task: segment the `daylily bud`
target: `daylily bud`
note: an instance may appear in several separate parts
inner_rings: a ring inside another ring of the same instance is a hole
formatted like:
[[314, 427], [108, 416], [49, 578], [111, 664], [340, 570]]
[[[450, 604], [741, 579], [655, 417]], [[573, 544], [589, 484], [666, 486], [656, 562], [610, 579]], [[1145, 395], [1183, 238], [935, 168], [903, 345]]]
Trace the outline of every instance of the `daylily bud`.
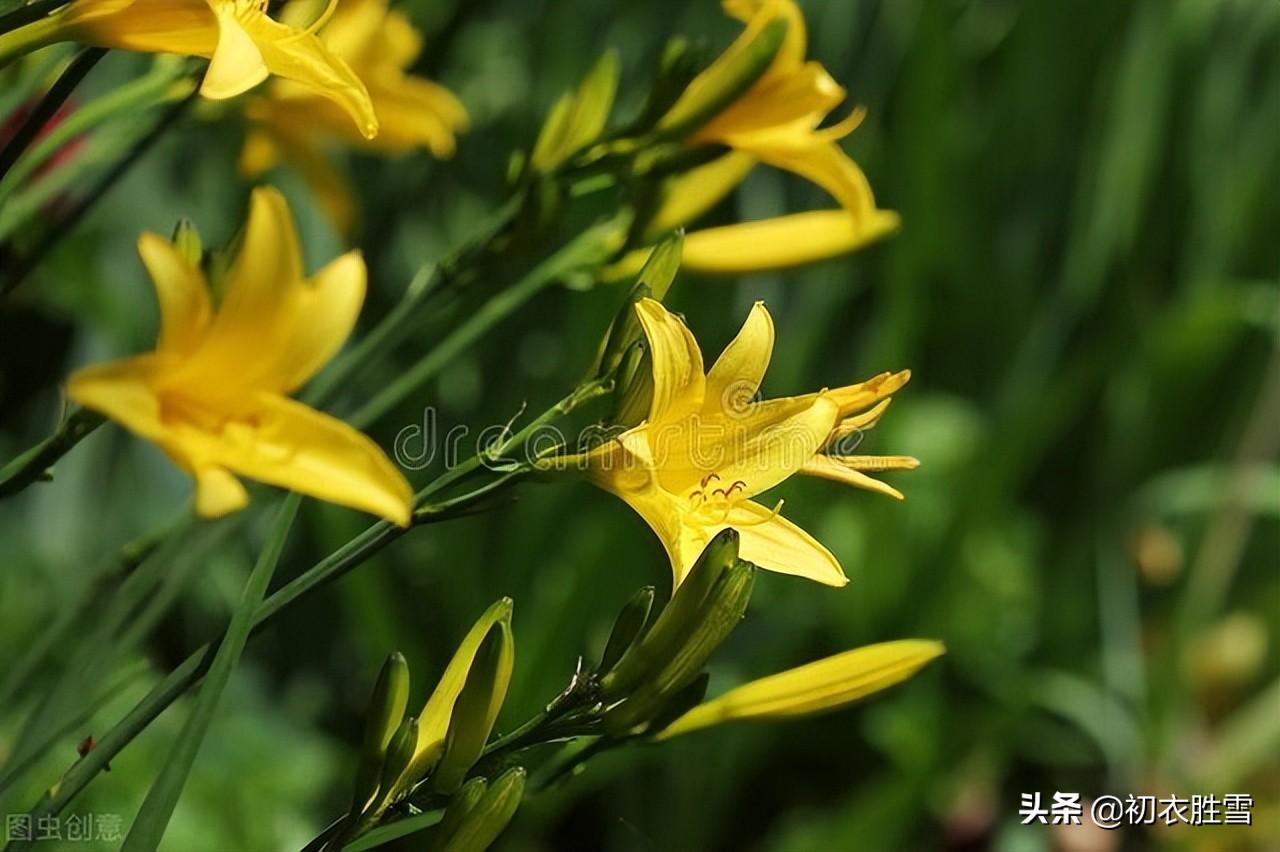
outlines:
[[701, 620], [704, 603], [727, 568], [737, 560], [739, 533], [728, 527], [716, 535], [703, 551], [683, 583], [677, 588], [670, 601], [641, 641], [633, 645], [601, 683], [603, 695], [608, 700], [616, 700], [626, 695], [640, 681], [655, 674], [674, 656]]
[[513, 767], [505, 772], [489, 785], [479, 800], [461, 817], [459, 825], [447, 838], [441, 835], [438, 848], [452, 852], [484, 852], [498, 837], [513, 817], [522, 799], [527, 773], [523, 767]]
[[441, 821], [433, 833], [434, 841], [431, 845], [432, 849], [441, 852], [454, 849], [450, 841], [466, 823], [469, 817], [484, 796], [488, 789], [488, 780], [482, 777], [469, 779], [450, 800]]
[[627, 348], [615, 375], [614, 410], [608, 421], [613, 424], [627, 428], [637, 425], [647, 417], [651, 404], [653, 392], [652, 368], [648, 348], [637, 345]]
[[407, 703], [409, 688], [409, 672], [406, 660], [400, 652], [395, 652], [388, 657], [381, 670], [370, 699], [361, 753], [357, 770], [352, 814], [359, 814], [375, 796], [388, 745], [400, 726]]
[[454, 705], [442, 757], [431, 777], [431, 788], [437, 792], [450, 794], [461, 785], [467, 773], [481, 755], [506, 696], [514, 664], [514, 645], [509, 621], [503, 620], [494, 624], [477, 652], [467, 676], [465, 684]]
[[404, 777], [412, 762], [418, 735], [418, 718], [411, 716], [404, 718], [392, 737], [387, 747], [379, 783], [379, 809], [390, 803], [406, 784]]
[[733, 720], [790, 718], [834, 710], [907, 679], [946, 650], [941, 643], [927, 640], [901, 640], [863, 647], [751, 682], [690, 710], [658, 735], [659, 740]]
[[601, 659], [599, 671], [606, 674], [635, 643], [642, 635], [650, 614], [655, 595], [654, 586], [645, 586], [633, 595], [624, 606], [616, 619]]
[[[594, 375], [602, 376], [618, 368], [620, 363], [636, 349], [633, 344], [642, 339], [643, 332], [634, 306], [644, 299], [662, 300], [670, 289], [680, 264], [684, 236], [680, 231], [666, 236], [653, 250], [638, 274], [636, 282], [615, 316], [601, 348]], [[647, 361], [643, 367], [636, 361], [636, 369], [629, 371], [626, 388], [635, 388], [635, 380], [650, 370]]]
[[552, 171], [583, 148], [596, 140], [604, 128], [611, 110], [617, 86], [619, 72], [617, 55], [612, 51], [605, 52], [588, 73], [577, 90], [562, 96], [555, 104], [542, 128], [530, 158], [533, 168], [544, 173]]
[[200, 267], [203, 257], [203, 244], [199, 233], [193, 222], [183, 217], [178, 222], [171, 237], [171, 241], [178, 252], [186, 261], [194, 267]]
[[713, 66], [706, 75], [699, 78], [700, 85], [689, 87], [657, 124], [657, 131], [666, 137], [680, 137], [696, 129], [717, 115], [746, 92], [769, 67], [782, 45], [789, 23], [781, 17], [766, 24], [752, 40], [730, 60]]
[[754, 566], [750, 563], [739, 560], [722, 574], [695, 616], [696, 620], [684, 640], [656, 674], [647, 678], [620, 704], [608, 711], [604, 718], [605, 728], [615, 733], [622, 733], [650, 719], [670, 699], [697, 677], [711, 655], [723, 642], [742, 619], [749, 601], [754, 579]]

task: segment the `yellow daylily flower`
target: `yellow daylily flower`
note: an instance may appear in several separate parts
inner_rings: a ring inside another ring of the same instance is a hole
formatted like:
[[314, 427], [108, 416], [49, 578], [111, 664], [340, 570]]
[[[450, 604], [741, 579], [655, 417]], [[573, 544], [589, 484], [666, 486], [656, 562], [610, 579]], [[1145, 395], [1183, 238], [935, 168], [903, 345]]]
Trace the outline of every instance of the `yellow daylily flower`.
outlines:
[[162, 237], [148, 232], [139, 239], [138, 250], [156, 288], [160, 312], [160, 334], [154, 351], [77, 371], [68, 379], [69, 398], [110, 418], [157, 445], [196, 480], [196, 513], [209, 518], [242, 509], [249, 497], [235, 473], [335, 503], [368, 511], [406, 527], [411, 521], [414, 494], [402, 474], [374, 442], [350, 426], [287, 397], [334, 356], [352, 331], [365, 295], [366, 267], [358, 251], [340, 256], [309, 279], [304, 278], [300, 250], [288, 206], [279, 192], [265, 187], [254, 192], [240, 248], [228, 272], [222, 301], [215, 305], [203, 272]]
[[718, 85], [724, 71], [768, 23], [781, 19], [787, 24], [784, 41], [768, 67], [743, 95], [686, 137], [692, 144], [720, 144], [772, 166], [794, 173], [824, 188], [855, 219], [871, 216], [876, 210], [872, 190], [858, 166], [839, 146], [837, 141], [854, 130], [864, 115], [859, 109], [833, 126], [818, 127], [845, 98], [845, 91], [818, 62], [806, 61], [807, 34], [803, 15], [794, 0], [723, 0], [724, 12], [746, 24], [743, 34], [712, 65], [696, 77], [667, 115], [672, 118], [686, 112], [683, 101], [693, 102], [704, 96], [702, 89]]
[[771, 720], [798, 717], [842, 708], [868, 695], [906, 680], [946, 651], [942, 643], [926, 640], [900, 640], [862, 647], [748, 683], [690, 710], [662, 731], [656, 739], [663, 740], [715, 725], [737, 720]]
[[913, 458], [824, 455], [822, 450], [850, 433], [873, 424], [885, 410], [890, 395], [908, 381], [909, 373], [885, 374], [856, 385], [801, 396], [754, 402], [772, 353], [775, 327], [764, 304], [756, 303], [739, 333], [705, 375], [701, 351], [686, 325], [656, 301], [644, 299], [635, 308], [648, 343], [652, 385], [646, 420], [587, 453], [543, 461], [547, 469], [580, 471], [596, 485], [623, 499], [651, 526], [667, 550], [678, 586], [714, 534], [731, 527], [740, 533], [740, 557], [765, 569], [801, 576], [835, 587], [848, 582], [836, 557], [809, 534], [779, 514], [781, 503], [772, 508], [750, 499], [798, 473], [821, 476], [900, 497], [896, 490], [864, 474], [865, 470], [909, 469], [919, 464]]
[[378, 133], [378, 120], [364, 84], [348, 65], [321, 42], [310, 28], [292, 27], [267, 16], [268, 0], [75, 0], [38, 26], [43, 30], [41, 43], [72, 41], [95, 46], [141, 52], [196, 56], [210, 59], [200, 92], [210, 99], [226, 99], [245, 93], [272, 75], [292, 81], [336, 104], [353, 121], [360, 134], [369, 139]]
[[[456, 149], [456, 134], [468, 128], [467, 110], [449, 90], [424, 78], [406, 73], [422, 50], [422, 37], [403, 13], [390, 8], [386, 0], [343, 0], [318, 33], [321, 43], [333, 55], [346, 63], [365, 84], [380, 131], [371, 139], [355, 132], [340, 110], [315, 91], [286, 79], [276, 80], [246, 105], [245, 113], [253, 124], [241, 157], [241, 171], [251, 178], [259, 176], [283, 157], [298, 169], [339, 229], [349, 233], [357, 215], [348, 183], [323, 154], [322, 143], [332, 141], [383, 154], [396, 155], [422, 148], [443, 159], [452, 156]], [[285, 9], [284, 21], [291, 23], [309, 13], [309, 3], [294, 3]]]

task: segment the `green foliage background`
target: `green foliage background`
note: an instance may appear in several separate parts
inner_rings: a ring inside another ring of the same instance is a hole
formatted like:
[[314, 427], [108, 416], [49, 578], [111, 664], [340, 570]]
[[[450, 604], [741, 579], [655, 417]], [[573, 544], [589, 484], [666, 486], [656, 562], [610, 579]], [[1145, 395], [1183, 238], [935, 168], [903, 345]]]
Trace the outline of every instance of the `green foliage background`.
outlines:
[[[761, 575], [750, 615], [715, 664], [711, 691], [861, 643], [911, 636], [943, 638], [950, 653], [912, 682], [859, 708], [801, 723], [716, 730], [660, 747], [614, 754], [521, 810], [499, 849], [1007, 849], [1066, 848], [1063, 834], [1016, 825], [1020, 792], [1253, 793], [1258, 829], [1109, 834], [1095, 841], [1135, 848], [1259, 849], [1278, 824], [1280, 725], [1280, 539], [1280, 363], [1277, 359], [1280, 202], [1280, 5], [1268, 0], [1080, 0], [1071, 4], [995, 0], [844, 0], [806, 3], [812, 52], [870, 113], [848, 145], [904, 228], [896, 238], [842, 262], [735, 281], [682, 278], [670, 298], [710, 353], [726, 343], [755, 299], [766, 299], [779, 325], [767, 395], [799, 393], [909, 366], [915, 377], [864, 445], [869, 452], [916, 454], [923, 468], [891, 479], [909, 495], [903, 504], [818, 481], [786, 484], [787, 511], [839, 554], [853, 582], [838, 592], [777, 575]], [[517, 674], [500, 729], [522, 720], [565, 684], [579, 654], [599, 652], [614, 612], [639, 584], [670, 584], [661, 546], [624, 505], [582, 484], [524, 486], [517, 504], [415, 533], [288, 614], [249, 645], [165, 841], [174, 850], [297, 848], [344, 807], [365, 700], [381, 660], [394, 648], [406, 652], [422, 697], [467, 626], [498, 595], [516, 599]], [[609, 45], [621, 50], [624, 101], [640, 97], [663, 39], [679, 31], [722, 45], [734, 30], [713, 2], [408, 2], [429, 40], [422, 67], [459, 93], [475, 122], [454, 161], [350, 159], [367, 214], [361, 241], [373, 274], [364, 327], [391, 308], [414, 269], [469, 234], [501, 200], [507, 154], [530, 145], [546, 108]], [[78, 365], [147, 348], [155, 331], [154, 299], [132, 247], [138, 233], [190, 216], [215, 244], [240, 220], [249, 189], [233, 175], [241, 128], [186, 119], [0, 310], [0, 459], [47, 435], [60, 407], [55, 385]], [[156, 450], [113, 427], [100, 430], [58, 465], [56, 479], [0, 506], [0, 674], [12, 668], [83, 596], [102, 597], [95, 576], [120, 546], [168, 518], [190, 487]], [[482, 428], [557, 400], [581, 374], [623, 291], [549, 291], [371, 431], [384, 446], [432, 406], [439, 427]], [[71, 731], [0, 809], [16, 811], [56, 779], [84, 735], [107, 727], [158, 677], [223, 628], [262, 537], [258, 522], [174, 566], [158, 622], [84, 697], [86, 709], [113, 683], [112, 699]], [[120, 756], [71, 811], [133, 814], [185, 713], [180, 704]], [[712, 218], [726, 223], [830, 204], [814, 187], [761, 168]], [[366, 526], [366, 517], [308, 501], [279, 572], [286, 580]], [[294, 201], [312, 268], [341, 249], [296, 177], [283, 169], [271, 177]], [[0, 756], [13, 747], [40, 691], [34, 687], [0, 708]], [[111, 54], [81, 90], [87, 98], [140, 71], [145, 59]], [[468, 310], [466, 300], [441, 308], [398, 355], [400, 367]], [[373, 394], [397, 373], [396, 362], [364, 375], [337, 409]], [[84, 636], [97, 609], [91, 604], [69, 633]]]

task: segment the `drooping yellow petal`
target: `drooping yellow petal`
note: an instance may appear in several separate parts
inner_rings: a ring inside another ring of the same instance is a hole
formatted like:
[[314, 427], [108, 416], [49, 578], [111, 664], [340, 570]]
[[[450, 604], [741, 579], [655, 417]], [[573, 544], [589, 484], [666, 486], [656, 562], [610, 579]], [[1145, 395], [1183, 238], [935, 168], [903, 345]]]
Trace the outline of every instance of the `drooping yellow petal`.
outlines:
[[946, 651], [942, 643], [926, 640], [898, 640], [859, 648], [746, 684], [692, 709], [662, 731], [657, 738], [662, 740], [729, 721], [790, 718], [839, 709], [871, 694], [906, 680]]
[[703, 411], [744, 412], [757, 393], [769, 364], [774, 344], [774, 326], [772, 317], [762, 301], [756, 301], [741, 329], [715, 362], [707, 376]]
[[887, 398], [909, 382], [912, 374], [910, 370], [904, 370], [894, 373], [882, 373], [863, 382], [830, 390], [828, 394], [839, 405], [841, 418], [847, 417]]
[[812, 126], [845, 99], [845, 91], [818, 62], [809, 62], [786, 75], [762, 80], [727, 109], [697, 131], [691, 138], [695, 141], [723, 141], [736, 146], [740, 139], [754, 132], [795, 125], [797, 130], [807, 134]]
[[154, 284], [159, 305], [160, 327], [157, 349], [162, 352], [177, 355], [188, 355], [198, 347], [212, 314], [209, 292], [203, 273], [179, 253], [170, 241], [154, 233], [144, 233], [138, 240], [138, 252]]
[[426, 79], [404, 75], [393, 81], [375, 82], [370, 90], [379, 122], [379, 133], [371, 142], [373, 148], [393, 153], [407, 152], [424, 145], [435, 157], [450, 158], [456, 151], [456, 134], [467, 129], [469, 122], [466, 110], [458, 99], [447, 89]]
[[368, 511], [402, 526], [410, 525], [414, 493], [404, 477], [376, 443], [347, 424], [293, 400], [270, 393], [258, 393], [248, 402], [245, 417], [227, 422], [220, 431], [188, 435], [200, 454], [216, 464], [248, 477], [337, 504]]
[[226, 99], [240, 95], [262, 82], [270, 75], [258, 45], [242, 25], [233, 3], [218, 3], [215, 7], [219, 30], [218, 43], [213, 53], [201, 87], [201, 94], [212, 99]]
[[195, 470], [196, 486], [195, 508], [198, 515], [207, 518], [217, 518], [237, 511], [245, 507], [249, 501], [248, 494], [242, 483], [226, 469], [214, 466], [207, 466]]
[[869, 183], [860, 168], [835, 142], [794, 139], [787, 132], [749, 133], [733, 143], [735, 147], [746, 151], [765, 163], [801, 176], [823, 188], [834, 197], [851, 216], [862, 219], [869, 217], [875, 213], [875, 202]]
[[770, 571], [806, 578], [825, 585], [839, 587], [846, 585], [848, 580], [837, 558], [828, 549], [802, 528], [784, 518], [774, 510], [752, 501], [744, 501], [735, 505], [720, 528], [733, 527], [741, 534], [739, 555], [744, 559]]
[[264, 62], [271, 73], [300, 84], [335, 102], [349, 114], [362, 134], [371, 139], [378, 133], [378, 119], [366, 87], [345, 62], [330, 51], [316, 35], [296, 30], [262, 15], [253, 18], [246, 28], [259, 48]]
[[685, 324], [654, 300], [644, 299], [636, 304], [636, 311], [648, 342], [654, 387], [648, 420], [656, 426], [688, 416], [698, 411], [702, 404], [705, 391], [704, 367], [700, 350], [695, 339]]
[[712, 275], [738, 275], [792, 268], [850, 254], [895, 232], [901, 223], [896, 213], [877, 210], [857, 221], [842, 210], [827, 210], [794, 214], [763, 220], [694, 231], [686, 235], [681, 267], [693, 273]]
[[898, 500], [906, 499], [901, 492], [889, 485], [844, 464], [834, 457], [823, 455], [816, 455], [806, 462], [801, 471], [805, 474], [843, 483], [858, 488], [886, 495]]

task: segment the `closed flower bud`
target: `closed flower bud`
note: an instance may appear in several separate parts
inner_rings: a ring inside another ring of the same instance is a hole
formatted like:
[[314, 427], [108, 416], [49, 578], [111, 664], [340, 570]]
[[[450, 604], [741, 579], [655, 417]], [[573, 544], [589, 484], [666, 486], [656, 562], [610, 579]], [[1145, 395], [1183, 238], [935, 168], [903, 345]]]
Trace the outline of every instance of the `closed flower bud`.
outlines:
[[362, 747], [356, 775], [355, 792], [352, 805], [352, 814], [359, 814], [376, 795], [380, 776], [388, 746], [401, 724], [407, 703], [409, 687], [409, 672], [406, 660], [399, 651], [389, 656], [382, 668], [370, 699]]
[[527, 772], [523, 767], [513, 767], [505, 772], [490, 784], [476, 803], [462, 816], [456, 829], [446, 838], [442, 834], [437, 848], [449, 852], [483, 852], [491, 846], [512, 819], [522, 799]]
[[646, 635], [625, 654], [614, 669], [601, 682], [605, 699], [616, 700], [625, 696], [639, 682], [656, 674], [674, 655], [701, 619], [704, 603], [726, 569], [737, 560], [739, 533], [730, 527], [718, 533], [707, 546]]
[[545, 173], [554, 170], [579, 151], [598, 139], [606, 124], [616, 92], [619, 72], [617, 55], [611, 51], [604, 53], [586, 76], [577, 90], [562, 96], [553, 107], [541, 130], [529, 161], [537, 171]]
[[406, 773], [412, 762], [419, 729], [418, 719], [412, 716], [404, 718], [389, 742], [383, 763], [379, 786], [378, 807], [379, 811], [392, 802], [410, 783], [410, 779], [406, 778]]
[[514, 644], [509, 621], [501, 620], [492, 626], [476, 654], [466, 678], [465, 684], [455, 703], [450, 721], [442, 758], [431, 776], [431, 788], [438, 793], [451, 793], [461, 785], [467, 773], [481, 755], [506, 696], [514, 664]]
[[200, 267], [203, 257], [203, 244], [199, 233], [195, 225], [189, 219], [183, 218], [176, 224], [171, 240], [179, 255], [193, 267]]
[[600, 673], [607, 673], [635, 643], [642, 635], [650, 614], [655, 595], [654, 586], [645, 586], [632, 596], [621, 610], [615, 622], [601, 659], [599, 669]]
[[451, 839], [465, 826], [471, 814], [483, 798], [489, 787], [487, 779], [480, 777], [469, 779], [450, 800], [441, 821], [433, 833], [434, 841], [430, 847], [438, 852], [452, 851]]

